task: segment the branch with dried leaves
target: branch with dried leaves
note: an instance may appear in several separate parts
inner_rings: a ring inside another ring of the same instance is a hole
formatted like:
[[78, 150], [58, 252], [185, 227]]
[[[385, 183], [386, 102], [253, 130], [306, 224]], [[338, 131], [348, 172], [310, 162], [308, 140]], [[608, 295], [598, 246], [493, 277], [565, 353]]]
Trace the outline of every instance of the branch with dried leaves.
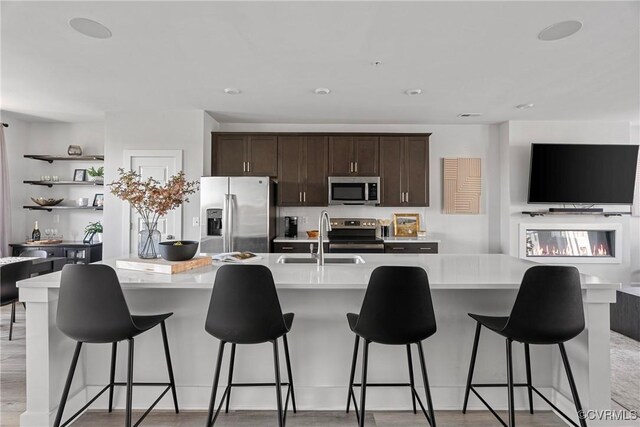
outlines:
[[160, 217], [164, 216], [170, 211], [180, 206], [185, 202], [189, 202], [188, 195], [194, 194], [199, 188], [199, 181], [187, 181], [183, 171], [171, 176], [164, 185], [151, 177], [143, 180], [139, 173], [118, 168], [119, 179], [109, 184], [110, 192], [119, 198], [130, 203], [133, 208], [141, 215], [144, 221], [148, 226], [155, 225]]

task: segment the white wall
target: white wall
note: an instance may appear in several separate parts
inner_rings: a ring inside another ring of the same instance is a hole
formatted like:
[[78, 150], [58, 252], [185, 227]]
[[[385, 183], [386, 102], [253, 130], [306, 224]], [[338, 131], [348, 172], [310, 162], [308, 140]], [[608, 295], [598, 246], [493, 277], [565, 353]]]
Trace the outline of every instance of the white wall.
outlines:
[[[502, 230], [507, 234], [502, 236], [503, 252], [518, 257], [518, 236], [520, 223], [595, 223], [602, 224], [609, 223], [622, 224], [623, 230], [623, 264], [576, 264], [581, 271], [628, 283], [630, 279], [633, 264], [637, 266], [637, 259], [631, 260], [631, 253], [638, 253], [640, 242], [637, 224], [638, 218], [629, 216], [605, 218], [601, 216], [549, 216], [532, 218], [522, 215], [522, 211], [548, 209], [548, 205], [527, 205], [528, 180], [530, 157], [530, 147], [532, 143], [630, 144], [630, 125], [625, 122], [528, 122], [512, 121], [501, 126], [501, 155], [508, 156], [508, 165], [503, 164], [501, 180], [503, 187], [501, 200]], [[628, 211], [630, 206], [607, 206], [606, 210], [617, 211]]]
[[[117, 178], [117, 169], [124, 166], [123, 151], [136, 149], [153, 150], [179, 149], [183, 151], [183, 169], [188, 180], [197, 180], [202, 176], [206, 160], [206, 141], [210, 141], [210, 132], [216, 128], [217, 124], [208, 114], [201, 110], [182, 110], [178, 111], [151, 111], [136, 112], [132, 111], [108, 112], [105, 116], [105, 182], [111, 182]], [[122, 253], [123, 241], [122, 230], [128, 229], [130, 225], [122, 223], [123, 209], [128, 209], [128, 205], [110, 194], [105, 195], [105, 214], [104, 257], [108, 258], [127, 255]], [[183, 205], [183, 215], [182, 238], [199, 240], [200, 228], [192, 225], [192, 219], [199, 216], [199, 193], [189, 197], [190, 203]]]
[[[221, 123], [220, 131], [294, 132], [375, 132], [432, 133], [430, 140], [430, 208], [332, 207], [327, 208], [331, 216], [349, 216], [381, 218], [392, 218], [393, 212], [418, 212], [421, 216], [421, 222], [430, 234], [442, 240], [440, 250], [444, 253], [485, 253], [491, 251], [498, 252], [500, 245], [499, 226], [499, 172], [497, 152], [498, 148], [498, 126], [488, 125], [333, 125], [311, 124], [271, 124]], [[447, 215], [442, 213], [442, 159], [446, 157], [478, 157], [482, 159], [483, 180], [482, 185], [481, 215]], [[320, 208], [283, 208], [279, 209], [281, 217], [288, 215], [300, 216], [299, 230], [317, 229], [317, 220]], [[306, 217], [307, 223], [302, 223]]]
[[24, 154], [51, 154], [66, 155], [69, 144], [81, 145], [85, 154], [104, 154], [104, 124], [100, 122], [80, 123], [27, 122], [14, 118], [9, 114], [5, 114], [3, 119], [10, 125], [5, 131], [8, 146], [9, 168], [11, 174], [12, 220], [13, 230], [10, 242], [23, 242], [31, 233], [35, 221], [38, 221], [42, 237], [46, 228], [56, 228], [65, 240], [81, 240], [84, 235], [84, 227], [90, 222], [102, 220], [102, 213], [98, 211], [31, 211], [23, 209], [23, 205], [34, 205], [30, 197], [47, 197], [64, 198], [63, 204], [74, 205], [78, 197], [87, 197], [91, 204], [95, 194], [104, 192], [101, 186], [91, 187], [57, 186], [50, 188], [42, 186], [34, 186], [23, 184], [23, 180], [37, 180], [44, 175], [52, 176], [57, 175], [60, 180], [72, 180], [74, 169], [85, 169], [91, 166], [98, 167], [102, 162], [86, 162], [82, 161], [50, 163], [23, 158]]

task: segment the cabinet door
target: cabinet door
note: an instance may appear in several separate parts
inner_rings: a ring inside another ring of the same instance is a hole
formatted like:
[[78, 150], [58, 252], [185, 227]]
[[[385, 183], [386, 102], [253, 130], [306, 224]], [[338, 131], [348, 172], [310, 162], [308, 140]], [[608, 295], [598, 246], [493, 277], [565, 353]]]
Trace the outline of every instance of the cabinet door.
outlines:
[[278, 173], [278, 151], [277, 136], [273, 135], [250, 135], [247, 146], [248, 148], [246, 159], [248, 166], [246, 175], [255, 176], [267, 176], [276, 177]]
[[405, 193], [405, 205], [423, 207], [429, 206], [429, 144], [428, 137], [421, 137], [407, 137], [405, 142], [404, 165], [404, 177], [406, 184], [405, 186], [403, 182], [403, 190]]
[[381, 188], [381, 206], [400, 206], [402, 203], [402, 181], [403, 171], [402, 167], [403, 159], [404, 137], [388, 136], [382, 136], [380, 139], [380, 166]]
[[303, 160], [302, 138], [297, 136], [278, 136], [278, 202], [279, 206], [298, 206], [302, 205], [302, 176], [301, 172]]
[[242, 135], [214, 135], [213, 139], [212, 154], [212, 176], [240, 176], [244, 175], [245, 150], [246, 141], [246, 137]]
[[379, 137], [375, 136], [356, 136], [354, 138], [353, 149], [354, 173], [359, 176], [377, 176], [379, 173]]
[[348, 176], [352, 174], [353, 168], [353, 157], [352, 153], [353, 149], [353, 136], [329, 136], [329, 176]]
[[323, 136], [307, 136], [304, 146], [304, 161], [305, 171], [303, 191], [303, 201], [305, 206], [327, 206], [328, 202], [328, 181], [327, 177], [328, 165], [328, 150], [327, 137]]

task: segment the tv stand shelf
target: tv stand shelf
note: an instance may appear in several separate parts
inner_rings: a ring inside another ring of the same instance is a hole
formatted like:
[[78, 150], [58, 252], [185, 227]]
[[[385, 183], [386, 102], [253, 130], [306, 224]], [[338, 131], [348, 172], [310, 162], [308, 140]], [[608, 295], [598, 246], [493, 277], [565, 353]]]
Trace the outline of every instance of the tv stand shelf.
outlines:
[[532, 217], [540, 216], [553, 215], [571, 215], [578, 216], [585, 215], [610, 217], [627, 215], [631, 215], [631, 211], [625, 212], [613, 212], [609, 211], [599, 212], [551, 212], [547, 210], [541, 210], [539, 211], [522, 211], [521, 213], [524, 215], [528, 215]]

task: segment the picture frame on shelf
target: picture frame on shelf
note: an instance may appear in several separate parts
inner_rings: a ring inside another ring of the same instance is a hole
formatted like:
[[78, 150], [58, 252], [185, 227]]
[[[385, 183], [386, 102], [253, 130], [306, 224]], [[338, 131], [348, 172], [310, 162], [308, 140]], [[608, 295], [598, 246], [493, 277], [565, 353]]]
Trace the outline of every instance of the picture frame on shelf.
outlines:
[[73, 177], [73, 181], [76, 182], [81, 182], [85, 181], [86, 177], [86, 169], [75, 169]]
[[420, 229], [420, 215], [417, 213], [393, 213], [393, 219], [395, 236], [410, 237], [416, 237], [418, 232]]
[[95, 207], [102, 207], [104, 204], [104, 194], [100, 193], [96, 193], [94, 197], [92, 206]]

